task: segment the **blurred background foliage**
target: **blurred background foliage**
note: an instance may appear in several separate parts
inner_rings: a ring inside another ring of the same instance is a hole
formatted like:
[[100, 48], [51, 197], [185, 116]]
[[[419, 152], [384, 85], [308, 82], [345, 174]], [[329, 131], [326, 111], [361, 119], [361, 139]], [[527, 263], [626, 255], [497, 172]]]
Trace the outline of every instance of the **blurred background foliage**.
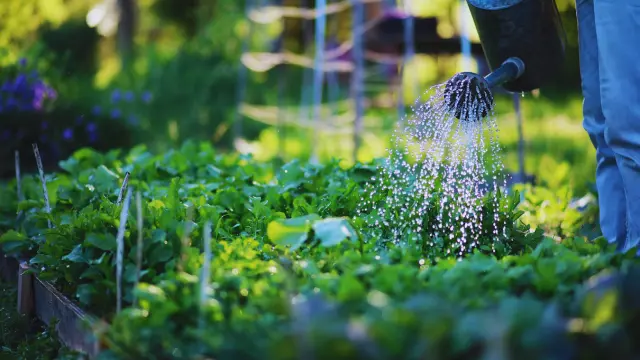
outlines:
[[[223, 150], [233, 147], [232, 132], [235, 120], [242, 119], [243, 151], [252, 151], [257, 158], [308, 158], [311, 154], [309, 143], [310, 129], [299, 119], [310, 116], [311, 110], [300, 105], [306, 92], [303, 68], [291, 65], [279, 66], [265, 72], [247, 71], [245, 88], [240, 81], [243, 69], [240, 59], [243, 49], [260, 52], [275, 51], [279, 39], [288, 52], [312, 56], [314, 21], [291, 18], [266, 24], [252, 24], [246, 13], [246, 1], [226, 0], [2, 0], [0, 9], [0, 83], [12, 85], [19, 74], [32, 74], [56, 91], [56, 96], [45, 109], [7, 109], [7, 100], [15, 95], [10, 85], [0, 95], [0, 119], [3, 125], [2, 159], [11, 159], [15, 148], [28, 155], [33, 141], [44, 145], [51, 166], [77, 148], [89, 145], [101, 150], [144, 143], [156, 150], [164, 150], [189, 138], [210, 140]], [[581, 126], [581, 103], [577, 45], [577, 30], [574, 0], [556, 0], [568, 36], [566, 69], [558, 78], [534, 96], [528, 95], [522, 101], [526, 142], [526, 169], [547, 186], [558, 188], [569, 184], [575, 196], [589, 193], [595, 167], [594, 152]], [[382, 81], [381, 86], [368, 86], [363, 145], [358, 155], [362, 162], [384, 155], [391, 130], [398, 118], [394, 103], [395, 95], [390, 83]], [[405, 104], [410, 105], [418, 92], [445, 80], [461, 69], [461, 55], [430, 56], [418, 54], [405, 65], [403, 91]], [[411, 1], [410, 11], [418, 17], [438, 17], [438, 35], [443, 38], [457, 37], [462, 20], [457, 0]], [[512, 97], [499, 95], [497, 112], [501, 126], [500, 136], [508, 168], [517, 171], [517, 135]], [[327, 131], [320, 134], [319, 158], [340, 157], [350, 164], [352, 134]], [[340, 43], [350, 39], [352, 13], [348, 9], [327, 18], [327, 37]], [[329, 107], [327, 118], [349, 113], [349, 83], [339, 74], [338, 104]], [[237, 112], [239, 96], [245, 104], [278, 109], [272, 122]], [[254, 0], [253, 4], [314, 8], [314, 0]], [[380, 13], [380, 4], [369, 4], [367, 8], [367, 20]], [[3, 161], [2, 176], [13, 176], [13, 163]], [[287, 117], [281, 128], [275, 128], [273, 123]], [[477, 35], [472, 28], [471, 39], [477, 42]], [[31, 159], [24, 155], [27, 168]], [[550, 169], [561, 172], [550, 176]], [[277, 95], [282, 85], [282, 97]], [[560, 185], [554, 179], [564, 179]]]

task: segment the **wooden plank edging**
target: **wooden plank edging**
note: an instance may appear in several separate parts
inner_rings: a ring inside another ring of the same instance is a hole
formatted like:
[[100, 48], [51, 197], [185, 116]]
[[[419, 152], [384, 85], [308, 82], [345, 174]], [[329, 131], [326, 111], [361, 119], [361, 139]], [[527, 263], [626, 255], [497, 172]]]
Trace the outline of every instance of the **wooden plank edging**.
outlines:
[[49, 324], [54, 318], [58, 320], [56, 327], [60, 341], [70, 349], [85, 353], [91, 358], [95, 358], [99, 351], [99, 341], [95, 338], [94, 333], [91, 327], [96, 322], [96, 318], [84, 311], [64, 295], [57, 290], [51, 283], [41, 280], [37, 276], [33, 276], [33, 294], [35, 313], [38, 318], [46, 324]]
[[42, 280], [27, 270], [31, 269], [26, 261], [20, 261], [14, 257], [6, 255], [0, 251], [0, 275], [4, 281], [17, 285], [18, 289], [17, 303], [18, 311], [23, 314], [34, 315], [44, 323], [48, 325], [53, 319], [57, 319], [56, 331], [61, 342], [70, 349], [86, 354], [91, 359], [95, 358], [100, 350], [99, 341], [94, 335], [93, 326], [100, 322], [98, 318], [84, 311], [47, 281]]

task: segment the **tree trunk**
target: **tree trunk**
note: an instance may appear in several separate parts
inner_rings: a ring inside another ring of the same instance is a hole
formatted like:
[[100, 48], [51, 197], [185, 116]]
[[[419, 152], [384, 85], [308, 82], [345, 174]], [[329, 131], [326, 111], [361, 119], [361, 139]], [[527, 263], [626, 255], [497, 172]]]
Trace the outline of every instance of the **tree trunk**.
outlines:
[[123, 64], [123, 67], [128, 68], [132, 58], [134, 49], [134, 37], [137, 24], [136, 4], [135, 0], [117, 0], [117, 2], [120, 13], [118, 28], [118, 44]]

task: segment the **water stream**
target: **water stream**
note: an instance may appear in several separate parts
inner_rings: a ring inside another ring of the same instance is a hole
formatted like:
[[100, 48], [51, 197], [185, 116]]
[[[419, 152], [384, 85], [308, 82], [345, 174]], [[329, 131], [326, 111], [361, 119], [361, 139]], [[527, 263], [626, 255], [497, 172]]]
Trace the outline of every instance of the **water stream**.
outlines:
[[[388, 155], [378, 173], [368, 185], [367, 196], [362, 198], [358, 213], [366, 220], [371, 230], [381, 238], [394, 242], [423, 240], [432, 245], [445, 246], [447, 254], [462, 255], [477, 247], [481, 236], [486, 236], [487, 225], [492, 228], [489, 235], [497, 240], [506, 231], [499, 223], [498, 212], [488, 212], [483, 210], [488, 201], [498, 206], [497, 190], [506, 184], [497, 176], [505, 170], [501, 160], [496, 119], [490, 106], [493, 102], [491, 92], [482, 92], [475, 82], [463, 81], [454, 89], [447, 89], [444, 83], [431, 88], [417, 100], [401, 129], [396, 130]], [[460, 111], [459, 120], [451, 110], [451, 104]], [[494, 219], [485, 218], [488, 213]]]

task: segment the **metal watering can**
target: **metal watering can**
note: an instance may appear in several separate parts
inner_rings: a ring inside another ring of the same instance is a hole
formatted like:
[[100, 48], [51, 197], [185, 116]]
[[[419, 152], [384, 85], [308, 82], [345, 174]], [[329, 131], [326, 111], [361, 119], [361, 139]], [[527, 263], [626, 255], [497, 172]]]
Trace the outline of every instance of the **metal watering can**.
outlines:
[[[485, 103], [487, 110], [483, 112], [482, 116], [492, 109], [494, 104], [490, 89], [500, 86], [510, 92], [529, 92], [539, 88], [561, 71], [565, 56], [566, 37], [555, 0], [467, 0], [485, 55], [492, 72], [484, 77], [471, 72], [458, 73], [446, 83], [448, 89], [460, 88], [462, 82], [472, 82], [478, 91], [471, 91], [470, 96], [476, 96]], [[460, 108], [467, 98], [454, 104], [452, 100], [448, 106], [460, 119]]]

